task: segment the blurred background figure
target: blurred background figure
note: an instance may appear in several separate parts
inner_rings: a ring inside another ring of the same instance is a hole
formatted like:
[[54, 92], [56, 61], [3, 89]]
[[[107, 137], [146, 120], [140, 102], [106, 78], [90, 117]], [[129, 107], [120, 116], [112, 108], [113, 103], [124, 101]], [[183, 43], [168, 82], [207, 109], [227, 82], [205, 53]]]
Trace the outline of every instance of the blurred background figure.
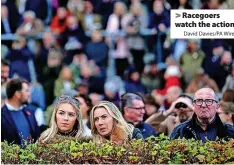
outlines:
[[90, 114], [91, 110], [93, 107], [93, 105], [91, 99], [90, 100], [89, 96], [82, 94], [78, 94], [73, 97], [79, 101], [79, 104], [82, 116], [82, 121], [84, 126], [84, 130], [83, 135], [84, 137], [88, 137], [92, 136], [91, 132], [90, 128], [91, 130], [90, 123]]
[[10, 63], [7, 60], [1, 59], [1, 106], [2, 108], [5, 104], [6, 98], [7, 100], [6, 87], [7, 82], [9, 79]]
[[[176, 126], [188, 120], [192, 117], [193, 113], [193, 108], [192, 101], [193, 101], [191, 97], [186, 95], [182, 94], [172, 103], [170, 108], [168, 109], [173, 109], [172, 112], [175, 115], [169, 115], [164, 121], [160, 123], [158, 131], [159, 135], [161, 133], [167, 134], [166, 135], [170, 136], [171, 133]], [[169, 111], [171, 110], [166, 110]]]
[[44, 31], [44, 27], [43, 23], [39, 18], [38, 20], [34, 12], [35, 11], [26, 11], [23, 16], [23, 23], [17, 28], [16, 33], [19, 35], [25, 35], [23, 36], [30, 35], [35, 35], [39, 33]]
[[222, 121], [222, 122], [232, 125], [234, 125], [234, 103], [230, 102], [226, 102], [222, 101], [220, 103], [220, 107], [217, 111], [217, 112], [219, 116]]
[[197, 68], [196, 70], [196, 74], [194, 78], [192, 80], [188, 85], [187, 89], [185, 90], [187, 94], [188, 93], [194, 93], [199, 89], [206, 86], [212, 88], [215, 92], [219, 92], [218, 86], [217, 86], [216, 82], [207, 75], [202, 68]]

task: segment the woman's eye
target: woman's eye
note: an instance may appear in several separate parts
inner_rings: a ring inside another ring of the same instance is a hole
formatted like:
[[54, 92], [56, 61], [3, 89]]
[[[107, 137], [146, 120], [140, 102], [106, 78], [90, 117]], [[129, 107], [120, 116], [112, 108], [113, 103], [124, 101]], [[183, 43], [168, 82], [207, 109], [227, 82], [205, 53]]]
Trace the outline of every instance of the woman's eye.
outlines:
[[73, 114], [69, 114], [70, 117], [76, 116]]
[[60, 115], [63, 115], [65, 113], [63, 112], [59, 112]]

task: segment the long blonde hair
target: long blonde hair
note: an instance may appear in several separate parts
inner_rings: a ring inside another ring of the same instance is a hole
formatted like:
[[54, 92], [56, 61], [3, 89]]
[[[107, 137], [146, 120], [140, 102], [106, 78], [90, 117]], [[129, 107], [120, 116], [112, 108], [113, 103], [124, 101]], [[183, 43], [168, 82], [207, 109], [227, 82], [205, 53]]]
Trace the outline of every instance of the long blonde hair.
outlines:
[[[114, 129], [117, 128], [121, 129], [124, 133], [125, 139], [123, 140], [128, 140], [128, 138], [132, 139], [133, 129], [134, 131], [134, 126], [130, 124], [127, 123], [123, 117], [119, 109], [112, 103], [108, 101], [101, 101], [98, 105], [94, 106], [91, 111], [90, 116], [91, 131], [93, 138], [94, 142], [99, 143], [101, 143], [105, 141], [106, 139], [98, 133], [97, 129], [95, 126], [94, 115], [94, 111], [98, 108], [105, 108], [113, 119], [115, 120], [114, 124], [115, 124], [113, 128]], [[112, 134], [113, 132], [113, 130], [112, 129]]]
[[73, 98], [69, 96], [63, 95], [58, 98], [54, 109], [53, 112], [50, 122], [50, 128], [49, 128], [41, 134], [40, 139], [39, 137], [39, 142], [40, 142], [44, 143], [49, 141], [55, 137], [55, 136], [58, 132], [58, 128], [56, 120], [56, 114], [58, 109], [61, 104], [65, 104], [66, 103], [71, 104], [76, 111], [77, 113], [77, 128], [78, 130], [75, 136], [76, 138], [80, 137], [83, 133], [84, 128], [82, 120], [82, 115], [80, 109], [78, 100], [76, 100]]

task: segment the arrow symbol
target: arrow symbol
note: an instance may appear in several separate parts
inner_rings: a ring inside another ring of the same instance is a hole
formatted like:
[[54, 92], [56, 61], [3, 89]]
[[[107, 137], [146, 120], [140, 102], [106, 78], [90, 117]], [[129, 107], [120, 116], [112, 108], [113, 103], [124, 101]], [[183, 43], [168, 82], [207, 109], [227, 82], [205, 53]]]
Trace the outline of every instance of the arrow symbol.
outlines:
[[180, 17], [181, 15], [177, 13], [176, 14], [176, 18]]

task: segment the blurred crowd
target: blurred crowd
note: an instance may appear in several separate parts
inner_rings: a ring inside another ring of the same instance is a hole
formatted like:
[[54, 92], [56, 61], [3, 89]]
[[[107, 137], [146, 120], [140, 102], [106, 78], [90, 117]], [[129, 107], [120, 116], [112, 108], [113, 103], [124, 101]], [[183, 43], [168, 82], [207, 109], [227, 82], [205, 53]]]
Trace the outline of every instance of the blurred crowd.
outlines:
[[[2, 107], [7, 97], [6, 90], [6, 84], [9, 79], [19, 77], [29, 82], [30, 92], [29, 104], [35, 108], [38, 126], [48, 126], [53, 111], [55, 99], [62, 95], [76, 96], [81, 95], [83, 100], [90, 97], [89, 105], [96, 105], [103, 99], [114, 103], [117, 107], [121, 107], [121, 96], [126, 93], [137, 93], [143, 98], [145, 105], [144, 121], [154, 126], [156, 132], [164, 132], [169, 135], [173, 129], [165, 127], [169, 124], [174, 127], [176, 122], [188, 119], [189, 114], [180, 115], [174, 108], [181, 98], [186, 106], [182, 105], [178, 106], [192, 109], [192, 98], [187, 97], [193, 95], [197, 90], [203, 87], [209, 87], [215, 91], [219, 98], [224, 97], [223, 93], [234, 88], [234, 39], [170, 39], [170, 9], [234, 9], [234, 0], [1, 0], [1, 89]], [[166, 112], [161, 119], [155, 112]], [[86, 104], [85, 111], [91, 108]], [[186, 96], [180, 95], [186, 92]], [[168, 116], [174, 119], [169, 120]], [[161, 123], [160, 128], [157, 126]]]

